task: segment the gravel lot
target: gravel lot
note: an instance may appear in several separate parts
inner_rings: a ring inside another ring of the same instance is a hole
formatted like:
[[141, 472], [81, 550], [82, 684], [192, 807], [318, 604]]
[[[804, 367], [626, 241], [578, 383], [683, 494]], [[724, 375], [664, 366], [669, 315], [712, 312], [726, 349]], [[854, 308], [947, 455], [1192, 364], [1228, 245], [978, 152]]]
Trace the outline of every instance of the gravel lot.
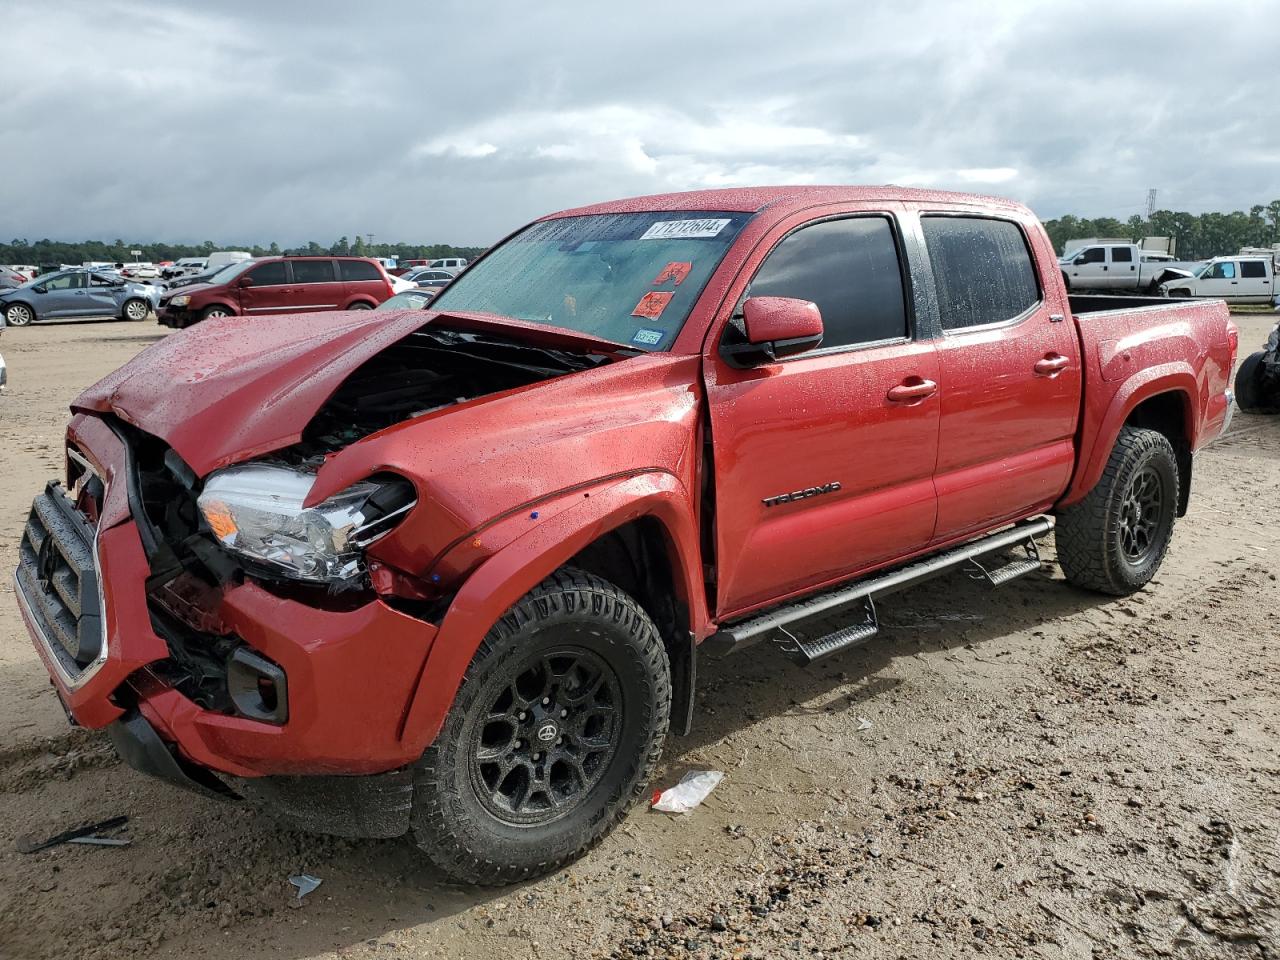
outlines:
[[[1237, 417], [1230, 436], [1198, 456], [1190, 515], [1179, 523], [1163, 572], [1145, 592], [1123, 601], [1069, 589], [1055, 566], [994, 593], [955, 576], [883, 603], [884, 633], [861, 649], [803, 671], [769, 648], [701, 666], [696, 732], [670, 743], [659, 782], [667, 786], [689, 768], [724, 769], [728, 777], [702, 808], [681, 818], [639, 810], [589, 858], [550, 878], [512, 889], [475, 891], [444, 885], [420, 863], [408, 841], [351, 842], [285, 831], [235, 805], [207, 801], [150, 781], [116, 762], [102, 734], [69, 730], [18, 617], [7, 572], [0, 581], [0, 958], [234, 957], [955, 957], [1280, 957], [1280, 537], [1280, 418]], [[67, 403], [82, 388], [166, 334], [151, 321], [39, 325], [0, 337], [12, 384], [0, 401], [0, 553], [11, 566], [30, 497], [59, 470]], [[13, 840], [123, 813], [130, 815], [128, 848], [63, 846], [33, 855], [16, 853]], [[1244, 353], [1258, 348], [1273, 317], [1238, 316]], [[324, 879], [321, 887], [293, 909], [287, 876], [303, 871]]]

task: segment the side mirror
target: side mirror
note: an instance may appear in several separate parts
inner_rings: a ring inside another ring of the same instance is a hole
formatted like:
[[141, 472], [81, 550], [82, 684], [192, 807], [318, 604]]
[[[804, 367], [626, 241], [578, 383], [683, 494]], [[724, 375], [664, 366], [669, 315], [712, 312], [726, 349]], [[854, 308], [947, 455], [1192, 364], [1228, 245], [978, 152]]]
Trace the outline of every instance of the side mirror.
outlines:
[[1082, 255], [1077, 257], [1072, 261], [1073, 265], [1083, 265], [1086, 261], [1085, 257]]
[[823, 325], [819, 308], [813, 302], [786, 297], [753, 297], [744, 302], [742, 329], [731, 328], [721, 346], [721, 354], [732, 366], [743, 368], [769, 363], [819, 347], [823, 337]]
[[237, 286], [243, 288], [250, 287], [255, 283], [251, 277], [243, 277], [238, 281]]

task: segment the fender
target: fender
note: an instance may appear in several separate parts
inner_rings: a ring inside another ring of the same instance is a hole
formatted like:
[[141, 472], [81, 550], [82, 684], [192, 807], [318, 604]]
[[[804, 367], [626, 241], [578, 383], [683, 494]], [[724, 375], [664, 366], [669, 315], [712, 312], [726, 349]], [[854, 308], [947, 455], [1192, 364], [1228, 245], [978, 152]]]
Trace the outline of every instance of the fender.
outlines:
[[[1200, 418], [1195, 411], [1203, 408], [1203, 397], [1198, 405], [1201, 387], [1190, 365], [1182, 360], [1144, 369], [1122, 382], [1104, 410], [1099, 412], [1086, 406], [1081, 427], [1081, 439], [1077, 467], [1067, 491], [1056, 505], [1057, 510], [1071, 506], [1082, 500], [1099, 481], [1121, 429], [1135, 408], [1147, 399], [1165, 393], [1178, 393], [1184, 401], [1185, 429], [1192, 451], [1198, 446]], [[1086, 397], [1090, 388], [1103, 386], [1101, 380], [1086, 384]]]
[[[712, 632], [703, 591], [694, 504], [676, 477], [664, 471], [650, 471], [570, 493], [558, 495], [539, 508], [548, 518], [489, 556], [465, 581], [444, 616], [407, 711], [400, 741], [417, 753], [426, 748], [438, 734], [476, 650], [491, 626], [518, 600], [594, 540], [616, 528], [646, 515], [658, 519], [668, 534], [677, 586], [690, 610], [690, 630], [700, 637]], [[576, 502], [564, 509], [553, 508], [566, 498]], [[521, 513], [518, 521], [528, 522], [528, 514]]]

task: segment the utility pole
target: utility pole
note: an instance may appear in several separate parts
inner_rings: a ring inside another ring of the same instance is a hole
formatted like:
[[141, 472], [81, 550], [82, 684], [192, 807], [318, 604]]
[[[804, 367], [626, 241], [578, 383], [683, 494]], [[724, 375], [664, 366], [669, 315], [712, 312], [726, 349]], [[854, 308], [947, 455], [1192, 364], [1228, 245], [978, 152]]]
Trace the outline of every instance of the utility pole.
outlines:
[[1157, 189], [1153, 187], [1148, 190], [1146, 210], [1146, 217], [1148, 221], [1151, 219], [1156, 209]]

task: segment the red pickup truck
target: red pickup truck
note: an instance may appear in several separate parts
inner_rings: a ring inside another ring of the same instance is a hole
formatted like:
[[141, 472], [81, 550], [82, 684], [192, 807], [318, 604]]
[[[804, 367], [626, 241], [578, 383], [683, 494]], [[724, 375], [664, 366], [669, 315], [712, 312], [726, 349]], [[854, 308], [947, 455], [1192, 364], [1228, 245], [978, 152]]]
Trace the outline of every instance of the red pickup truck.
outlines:
[[893, 188], [800, 187], [720, 190], [633, 199], [552, 214], [514, 233], [464, 272], [426, 312], [325, 313], [201, 325], [157, 343], [75, 400], [67, 438], [67, 477], [37, 497], [22, 541], [16, 593], [35, 643], [72, 718], [108, 731], [126, 762], [189, 788], [262, 805], [306, 828], [359, 836], [413, 835], [432, 861], [461, 880], [498, 884], [546, 872], [575, 858], [606, 834], [644, 791], [669, 729], [689, 729], [698, 651], [733, 651], [767, 638], [804, 663], [845, 649], [875, 634], [877, 597], [961, 567], [999, 583], [1041, 567], [1035, 540], [1055, 527], [1058, 558], [1071, 584], [1116, 596], [1140, 589], [1156, 573], [1189, 495], [1194, 451], [1226, 428], [1237, 334], [1222, 303], [1067, 297], [1047, 235], [1029, 210], [1004, 200]]

